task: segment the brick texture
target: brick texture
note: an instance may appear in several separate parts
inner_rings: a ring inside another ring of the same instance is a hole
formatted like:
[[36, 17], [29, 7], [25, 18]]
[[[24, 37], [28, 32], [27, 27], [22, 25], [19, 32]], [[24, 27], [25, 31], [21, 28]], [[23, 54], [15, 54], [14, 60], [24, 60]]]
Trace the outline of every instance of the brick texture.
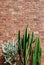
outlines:
[[[0, 46], [1, 48], [1, 44], [4, 42], [7, 42], [8, 40], [12, 41], [13, 37], [15, 41], [17, 39], [17, 35], [19, 28], [21, 32], [21, 37], [23, 33], [24, 33], [26, 25], [28, 24], [29, 26], [29, 32], [32, 33], [30, 32], [34, 31], [35, 36], [39, 36], [41, 40], [42, 54], [42, 56], [41, 65], [44, 65], [44, 0], [0, 0]], [[1, 55], [1, 51], [0, 53]]]

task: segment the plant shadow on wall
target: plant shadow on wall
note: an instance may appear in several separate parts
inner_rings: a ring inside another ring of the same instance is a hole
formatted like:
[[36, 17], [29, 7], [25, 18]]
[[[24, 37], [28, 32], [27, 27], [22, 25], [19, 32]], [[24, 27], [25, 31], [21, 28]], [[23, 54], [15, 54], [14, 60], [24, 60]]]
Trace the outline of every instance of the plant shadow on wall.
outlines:
[[17, 43], [13, 43], [15, 44], [8, 42], [5, 46], [3, 43], [2, 48], [2, 52], [4, 59], [4, 64], [3, 65], [8, 63], [8, 65], [40, 65], [41, 63], [41, 52], [42, 54], [41, 50], [42, 52], [40, 45], [40, 40], [37, 36], [35, 39], [34, 34], [34, 32], [32, 32], [31, 36], [28, 32], [28, 24], [26, 27], [25, 33], [24, 33], [22, 38], [20, 38], [20, 29], [18, 32], [18, 39]]

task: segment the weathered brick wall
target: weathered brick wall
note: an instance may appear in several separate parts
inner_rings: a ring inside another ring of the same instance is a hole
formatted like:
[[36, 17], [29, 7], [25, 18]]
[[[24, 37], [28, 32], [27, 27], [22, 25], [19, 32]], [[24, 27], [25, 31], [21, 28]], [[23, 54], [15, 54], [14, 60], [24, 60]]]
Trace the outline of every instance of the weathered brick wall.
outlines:
[[0, 47], [2, 43], [2, 42], [9, 41], [7, 40], [12, 40], [12, 38], [13, 36], [16, 41], [17, 37], [17, 33], [20, 28], [21, 32], [21, 37], [23, 33], [27, 24], [29, 25], [29, 32], [32, 33], [30, 32], [34, 31], [35, 36], [40, 36], [41, 41], [42, 53], [42, 60], [40, 61], [42, 61], [41, 65], [44, 65], [44, 0], [0, 0]]

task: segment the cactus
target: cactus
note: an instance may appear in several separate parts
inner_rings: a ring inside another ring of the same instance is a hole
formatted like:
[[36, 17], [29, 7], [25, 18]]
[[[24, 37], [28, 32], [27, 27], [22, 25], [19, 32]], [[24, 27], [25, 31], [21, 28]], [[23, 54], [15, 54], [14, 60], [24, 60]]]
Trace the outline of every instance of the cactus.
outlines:
[[[31, 65], [40, 65], [41, 57], [41, 51], [40, 42], [39, 38], [35, 38], [34, 40], [34, 33], [33, 31], [31, 36], [28, 32], [28, 26], [27, 24], [26, 30], [22, 38], [20, 40], [20, 30], [18, 33], [18, 51], [20, 59], [20, 61], [21, 61], [23, 65], [28, 65], [29, 60], [31, 63]], [[32, 49], [34, 42], [35, 44], [36, 45], [34, 51], [33, 48]], [[32, 57], [30, 61], [30, 55]], [[22, 54], [23, 52], [23, 56]], [[23, 61], [22, 59], [23, 57]]]
[[[21, 43], [20, 40], [20, 32], [18, 32], [18, 51], [19, 49], [18, 53], [20, 52], [21, 54], [21, 50], [23, 50], [23, 60], [24, 58], [23, 63], [21, 59], [20, 60], [24, 65], [26, 65], [28, 64], [29, 56], [29, 47], [28, 49], [29, 44], [29, 40], [30, 34], [29, 35], [28, 31], [27, 27], [28, 29], [28, 25], [26, 28], [25, 35], [24, 33], [22, 40], [21, 38]], [[21, 55], [19, 54], [20, 58], [21, 58]], [[20, 46], [21, 44], [22, 48]]]

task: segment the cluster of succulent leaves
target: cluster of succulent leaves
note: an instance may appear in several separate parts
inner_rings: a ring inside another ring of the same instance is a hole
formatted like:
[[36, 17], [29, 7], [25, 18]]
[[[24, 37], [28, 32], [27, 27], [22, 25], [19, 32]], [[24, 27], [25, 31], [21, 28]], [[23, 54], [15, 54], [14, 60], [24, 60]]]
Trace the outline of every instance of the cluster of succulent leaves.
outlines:
[[[21, 63], [24, 65], [28, 65], [29, 62], [31, 62], [31, 65], [40, 65], [41, 59], [41, 53], [40, 40], [37, 36], [37, 38], [34, 37], [34, 32], [32, 32], [31, 36], [28, 32], [28, 26], [27, 26], [24, 34], [22, 38], [20, 38], [20, 29], [18, 32], [18, 51]], [[35, 45], [34, 47], [33, 49], [33, 45]]]
[[[18, 55], [17, 51], [18, 49], [17, 45], [9, 42], [7, 43], [5, 44], [7, 45], [2, 44], [2, 48], [4, 59], [5, 57], [5, 62], [3, 63], [10, 63], [8, 64], [12, 65], [16, 65], [16, 63], [18, 60]], [[12, 64], [12, 61], [14, 61], [14, 63]]]
[[[29, 61], [31, 64], [32, 65], [40, 65], [41, 63], [40, 64], [41, 60], [41, 53], [40, 40], [37, 36], [35, 39], [34, 34], [34, 32], [32, 32], [31, 36], [28, 31], [28, 24], [25, 31], [25, 32], [22, 37], [21, 39], [20, 34], [20, 29], [18, 32], [18, 39], [17, 43], [13, 43], [15, 44], [9, 42], [8, 44], [7, 42], [5, 46], [3, 43], [2, 47], [3, 55], [5, 59], [5, 62], [3, 63], [9, 63], [11, 65], [16, 65], [16, 64], [19, 60], [22, 64], [23, 65], [28, 65]], [[14, 61], [14, 64], [11, 62]], [[34, 47], [33, 48], [33, 46], [34, 46]]]

